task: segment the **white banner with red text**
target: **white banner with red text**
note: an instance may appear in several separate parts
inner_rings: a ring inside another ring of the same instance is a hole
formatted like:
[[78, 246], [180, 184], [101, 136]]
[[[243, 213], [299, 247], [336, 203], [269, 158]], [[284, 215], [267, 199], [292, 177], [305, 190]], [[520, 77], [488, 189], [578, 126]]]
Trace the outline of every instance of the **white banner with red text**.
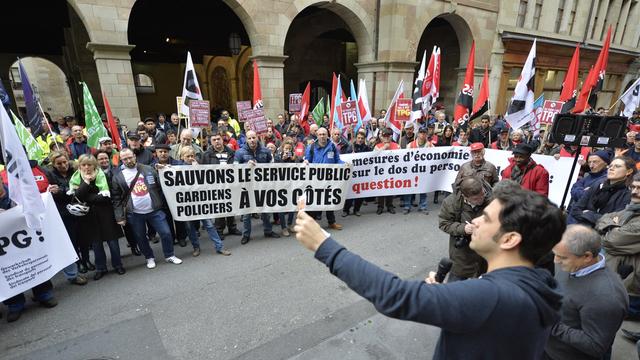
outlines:
[[[437, 191], [452, 191], [452, 185], [462, 164], [471, 160], [470, 152], [468, 147], [433, 147], [435, 148], [408, 149], [389, 151], [379, 151], [341, 155], [342, 160], [352, 164], [351, 180], [346, 198], [360, 198], [407, 194], [414, 194]], [[534, 161], [544, 166], [549, 173], [549, 197], [551, 201], [559, 205], [561, 201], [568, 180], [573, 158], [561, 158], [557, 160], [551, 156], [533, 155]], [[495, 165], [500, 173], [508, 164], [508, 159], [512, 156], [512, 152], [499, 150], [485, 149], [485, 159]], [[576, 181], [578, 173], [576, 168], [571, 183]]]
[[41, 195], [42, 196], [45, 206], [45, 214], [42, 231], [38, 231], [28, 227], [23, 212], [22, 206], [16, 206], [8, 210], [0, 212], [0, 302], [26, 291], [50, 279], [61, 270], [78, 259], [50, 192]]
[[180, 221], [185, 221], [242, 215], [256, 213], [275, 213], [296, 211], [298, 200], [305, 198], [305, 210], [312, 211], [341, 210], [344, 204], [351, 174], [351, 166], [344, 164], [275, 164], [239, 165], [212, 165], [172, 166], [160, 170], [160, 180], [163, 191], [174, 219]]

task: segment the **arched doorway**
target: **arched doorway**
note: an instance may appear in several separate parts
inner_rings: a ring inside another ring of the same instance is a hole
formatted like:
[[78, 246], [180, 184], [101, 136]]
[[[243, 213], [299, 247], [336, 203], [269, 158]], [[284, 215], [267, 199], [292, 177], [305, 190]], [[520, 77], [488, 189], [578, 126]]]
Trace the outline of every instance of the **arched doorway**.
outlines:
[[[27, 69], [30, 81], [35, 84], [48, 84], [51, 79], [39, 78], [40, 75], [54, 75], [58, 78], [66, 78], [66, 85], [63, 89], [65, 101], [61, 108], [48, 98], [57, 94], [38, 90], [45, 112], [50, 107], [55, 113], [59, 108], [62, 115], [80, 115], [83, 110], [81, 81], [86, 82], [93, 95], [100, 94], [100, 86], [96, 67], [92, 52], [85, 47], [90, 40], [85, 25], [72, 6], [66, 1], [48, 1], [40, 3], [36, 6], [28, 2], [11, 1], [3, 3], [3, 12], [14, 15], [3, 18], [3, 24], [6, 29], [19, 29], [11, 32], [10, 36], [5, 36], [0, 51], [0, 80], [9, 93], [10, 97], [14, 96], [16, 90], [21, 94], [21, 88], [9, 90], [14, 87], [10, 70], [18, 57], [25, 59], [38, 59], [32, 71]], [[101, 96], [94, 99], [100, 109], [102, 104]], [[11, 98], [13, 110], [17, 111], [15, 98]], [[28, 22], [23, 16], [19, 14], [28, 14]], [[49, 71], [44, 68], [57, 69]], [[22, 100], [17, 102], [24, 104]]]
[[[321, 7], [313, 5], [302, 10], [293, 20], [288, 30], [284, 46], [284, 54], [289, 57], [285, 60], [284, 75], [284, 86], [285, 104], [288, 104], [288, 94], [302, 92], [306, 86], [307, 82], [311, 82], [312, 91], [311, 96], [311, 109], [323, 97], [331, 93], [331, 79], [332, 73], [340, 74], [343, 90], [349, 92], [349, 78], [357, 85], [358, 71], [354, 64], [358, 62], [358, 44], [351, 28], [335, 10], [328, 6]], [[348, 10], [342, 7], [343, 12]]]
[[[69, 89], [67, 77], [59, 66], [52, 62], [46, 59], [38, 57], [27, 57], [20, 60], [27, 74], [35, 96], [39, 101], [44, 111], [48, 113], [52, 119], [69, 115], [74, 114], [72, 100]], [[17, 61], [11, 65], [9, 73], [9, 78], [11, 82], [11, 86], [18, 114], [22, 119], [26, 119], [26, 113], [25, 100], [22, 88], [22, 81], [19, 71], [19, 62]]]
[[459, 91], [458, 87], [460, 75], [464, 76], [464, 72], [467, 65], [468, 56], [473, 39], [470, 31], [465, 21], [457, 15], [446, 14], [435, 17], [431, 20], [425, 28], [419, 42], [416, 55], [416, 61], [421, 62], [425, 49], [427, 53], [427, 63], [434, 46], [440, 47], [441, 51], [441, 61], [440, 96], [438, 103], [446, 109], [448, 114], [451, 114], [455, 103], [456, 97]]
[[[141, 116], [149, 116], [159, 112], [171, 113], [176, 111], [176, 97], [181, 95], [187, 51], [190, 51], [204, 99], [210, 101], [212, 109], [218, 112], [224, 108], [235, 114], [235, 101], [244, 100], [246, 91], [243, 91], [242, 76], [245, 63], [249, 60], [245, 54], [250, 45], [249, 37], [242, 21], [236, 13], [237, 9], [229, 6], [226, 1], [208, 1], [196, 2], [187, 7], [176, 7], [174, 3], [159, 2], [151, 0], [137, 0], [133, 7], [129, 18], [128, 35], [129, 43], [137, 46], [131, 51], [133, 75], [144, 74], [155, 80], [154, 91], [136, 92]], [[239, 64], [238, 59], [244, 60]]]

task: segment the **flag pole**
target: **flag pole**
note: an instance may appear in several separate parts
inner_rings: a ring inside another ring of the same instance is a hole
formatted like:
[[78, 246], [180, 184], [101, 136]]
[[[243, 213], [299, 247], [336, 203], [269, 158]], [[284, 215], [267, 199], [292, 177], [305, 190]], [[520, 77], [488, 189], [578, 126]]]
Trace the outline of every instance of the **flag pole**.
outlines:
[[58, 151], [60, 151], [60, 147], [59, 146], [56, 138], [54, 133], [53, 132], [46, 116], [40, 103], [40, 101], [38, 101], [38, 106], [43, 117], [46, 123], [49, 130], [49, 134], [51, 135], [53, 143], [55, 144], [57, 152]]

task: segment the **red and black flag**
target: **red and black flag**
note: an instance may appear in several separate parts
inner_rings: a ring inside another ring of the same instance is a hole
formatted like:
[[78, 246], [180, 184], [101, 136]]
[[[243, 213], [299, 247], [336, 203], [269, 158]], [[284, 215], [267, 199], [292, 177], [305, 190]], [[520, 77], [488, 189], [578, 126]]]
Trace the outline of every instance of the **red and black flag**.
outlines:
[[479, 95], [474, 106], [472, 115], [470, 116], [469, 121], [470, 121], [480, 116], [489, 110], [490, 106], [489, 101], [489, 91], [488, 80], [489, 82], [488, 75], [488, 70], [485, 65], [485, 71], [484, 75], [479, 91]]
[[597, 93], [602, 90], [608, 62], [608, 58], [611, 34], [611, 27], [609, 27], [604, 43], [595, 65], [591, 70], [584, 83], [579, 96], [576, 102], [576, 105], [572, 111], [574, 113], [580, 113], [585, 111], [588, 106], [595, 109], [597, 100]]
[[473, 41], [466, 70], [465, 79], [457, 99], [454, 111], [454, 120], [461, 126], [465, 126], [473, 107], [474, 72], [475, 43]]
[[576, 103], [578, 89], [577, 88], [579, 73], [579, 59], [580, 45], [578, 44], [575, 50], [563, 82], [559, 100], [564, 102], [560, 113], [568, 113], [575, 107]]

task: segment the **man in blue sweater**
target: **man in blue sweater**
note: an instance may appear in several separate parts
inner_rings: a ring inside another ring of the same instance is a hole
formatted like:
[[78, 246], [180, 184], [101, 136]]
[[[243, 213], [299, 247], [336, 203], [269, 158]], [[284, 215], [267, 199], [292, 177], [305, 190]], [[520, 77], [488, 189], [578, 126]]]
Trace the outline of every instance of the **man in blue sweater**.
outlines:
[[562, 212], [545, 197], [527, 190], [518, 189], [508, 193], [499, 192], [479, 217], [472, 221], [474, 228], [469, 247], [488, 261], [488, 271], [482, 278], [446, 284], [436, 284], [433, 271], [427, 281], [406, 281], [362, 259], [339, 244], [303, 211], [299, 211], [295, 228], [297, 239], [306, 247], [315, 252], [315, 257], [326, 264], [332, 273], [343, 281], [353, 290], [373, 303], [377, 310], [387, 316], [441, 327], [442, 331], [433, 359], [541, 359], [552, 326], [557, 322], [561, 296], [555, 291], [556, 283], [548, 271], [534, 268], [534, 264], [558, 243], [566, 227]]

